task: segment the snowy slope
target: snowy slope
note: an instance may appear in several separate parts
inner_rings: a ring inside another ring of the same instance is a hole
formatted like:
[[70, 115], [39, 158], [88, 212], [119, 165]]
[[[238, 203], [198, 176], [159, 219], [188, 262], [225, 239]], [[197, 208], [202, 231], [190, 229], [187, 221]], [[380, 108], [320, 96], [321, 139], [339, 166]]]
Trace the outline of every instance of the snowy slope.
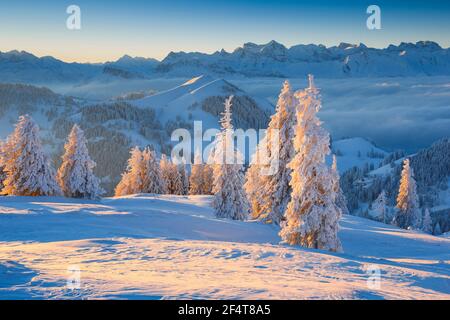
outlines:
[[[369, 141], [363, 138], [356, 137], [354, 138], [350, 138], [333, 141], [332, 146], [332, 151], [337, 157], [338, 168], [341, 173], [355, 166], [361, 168], [367, 164], [371, 164], [378, 168], [384, 157], [388, 155], [389, 153], [377, 147]], [[331, 163], [331, 159], [327, 160]]]
[[[255, 222], [244, 222], [216, 219], [209, 205], [211, 198], [206, 196], [162, 196], [138, 195], [119, 198], [107, 198], [100, 202], [50, 198], [25, 198], [9, 197], [0, 199], [0, 299], [13, 298], [80, 298], [95, 299], [110, 298], [131, 299], [135, 298], [158, 299], [164, 298], [309, 299], [450, 299], [450, 239], [407, 231], [356, 217], [345, 216], [341, 222], [340, 236], [346, 253], [338, 254], [280, 245], [276, 228]], [[73, 291], [66, 288], [67, 269], [78, 265], [81, 271], [81, 288]], [[368, 287], [367, 268], [375, 266], [381, 270], [381, 287]]]
[[[268, 120], [269, 116], [274, 111], [274, 106], [264, 99], [252, 97], [242, 90], [227, 81], [223, 79], [215, 79], [209, 76], [203, 75], [193, 78], [178, 86], [173, 88], [142, 99], [130, 101], [128, 102], [139, 107], [148, 108], [152, 108], [157, 112], [157, 116], [161, 123], [165, 123], [170, 120], [179, 119], [186, 121], [192, 122], [192, 120], [203, 121], [203, 125], [205, 129], [218, 127], [217, 115], [211, 113], [204, 110], [203, 105], [207, 98], [216, 97], [223, 99], [231, 95], [238, 97], [247, 97], [254, 101], [257, 105], [260, 114], [253, 114], [261, 119], [258, 120], [262, 123]], [[215, 109], [223, 110], [223, 102], [218, 102]], [[248, 109], [247, 114], [252, 110]]]
[[[274, 108], [268, 101], [262, 98], [253, 98], [244, 91], [222, 79], [216, 79], [206, 76], [198, 76], [173, 88], [139, 100], [121, 101], [95, 101], [78, 99], [54, 93], [46, 88], [40, 88], [30, 85], [0, 84], [0, 139], [5, 139], [12, 131], [19, 116], [23, 114], [30, 114], [41, 129], [41, 137], [46, 148], [50, 151], [54, 161], [58, 166], [63, 144], [73, 124], [77, 123], [85, 131], [90, 143], [89, 147], [92, 157], [97, 164], [96, 172], [103, 180], [105, 189], [111, 193], [125, 167], [125, 163], [128, 158], [130, 148], [137, 145], [142, 147], [152, 145], [159, 152], [171, 153], [171, 133], [178, 128], [192, 129], [193, 121], [202, 121], [204, 131], [210, 128], [218, 128], [220, 114], [223, 110], [223, 102], [226, 97], [232, 94], [236, 96], [234, 110], [235, 114], [234, 123], [237, 128], [265, 128], [270, 114]], [[112, 164], [110, 160], [111, 156], [116, 160]]]

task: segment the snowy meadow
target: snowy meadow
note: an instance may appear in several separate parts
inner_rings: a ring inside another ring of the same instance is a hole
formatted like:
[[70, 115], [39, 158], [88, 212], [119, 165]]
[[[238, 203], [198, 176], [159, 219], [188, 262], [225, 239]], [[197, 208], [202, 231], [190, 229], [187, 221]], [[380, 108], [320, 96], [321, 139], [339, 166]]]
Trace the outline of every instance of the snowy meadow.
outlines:
[[[243, 222], [216, 218], [211, 206], [211, 196], [158, 196], [140, 195], [91, 201], [41, 197], [35, 198], [11, 197], [1, 202], [0, 231], [0, 299], [7, 299], [425, 299], [450, 299], [450, 240], [421, 233], [399, 229], [388, 225], [348, 215], [342, 218], [340, 235], [345, 253], [337, 254], [325, 251], [280, 245], [277, 228], [254, 221]], [[71, 289], [66, 285], [73, 269], [80, 270], [79, 287]]]

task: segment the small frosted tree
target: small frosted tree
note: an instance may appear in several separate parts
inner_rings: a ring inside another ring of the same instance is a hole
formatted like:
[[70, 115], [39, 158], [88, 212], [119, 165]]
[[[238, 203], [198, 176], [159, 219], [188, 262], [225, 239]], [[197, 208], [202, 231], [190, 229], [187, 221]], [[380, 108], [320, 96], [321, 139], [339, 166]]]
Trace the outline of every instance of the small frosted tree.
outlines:
[[287, 207], [285, 216], [286, 220], [282, 224], [280, 235], [284, 242], [290, 245], [300, 245], [305, 247], [335, 251], [342, 251], [341, 244], [338, 235], [338, 223], [342, 213], [340, 208], [336, 204], [337, 195], [333, 185], [335, 180], [332, 168], [328, 167], [325, 162], [326, 155], [330, 154], [330, 136], [321, 126], [321, 122], [316, 115], [321, 106], [319, 92], [314, 84], [312, 75], [309, 75], [309, 86], [305, 91], [295, 94], [300, 100], [300, 106], [297, 111], [297, 121], [294, 140], [295, 156], [287, 166], [292, 170], [290, 184], [292, 188], [291, 199]]
[[189, 181], [190, 186], [189, 190], [189, 194], [194, 195], [198, 195], [203, 194], [204, 182], [203, 177], [204, 179], [204, 169], [205, 165], [204, 165], [202, 160], [201, 153], [196, 151], [195, 156], [194, 163], [191, 168], [191, 173]]
[[260, 142], [248, 173], [246, 179], [245, 189], [252, 207], [252, 216], [261, 220], [267, 223], [279, 224], [283, 217], [287, 205], [290, 200], [291, 188], [289, 184], [291, 177], [291, 170], [287, 165], [292, 159], [294, 154], [293, 139], [293, 129], [295, 122], [295, 114], [296, 100], [291, 89], [289, 82], [285, 81], [278, 100], [275, 114], [271, 117], [265, 138]]
[[87, 141], [82, 130], [75, 124], [72, 129], [69, 135], [68, 140], [65, 145], [65, 152], [62, 158], [62, 163], [57, 173], [57, 179], [63, 193], [67, 197], [95, 199], [101, 196], [105, 191], [101, 188], [99, 179], [94, 175], [93, 170], [96, 164], [89, 156], [87, 145]]
[[384, 190], [382, 190], [378, 197], [376, 199], [372, 204], [373, 213], [373, 217], [377, 220], [387, 224], [388, 221], [388, 214], [387, 199], [386, 194]]
[[3, 182], [6, 178], [6, 173], [4, 170], [3, 149], [3, 146], [4, 142], [0, 140], [0, 191], [4, 188]]
[[401, 175], [399, 191], [397, 198], [397, 205], [398, 211], [395, 218], [395, 223], [398, 227], [406, 229], [420, 229], [421, 223], [421, 215], [416, 187], [416, 183], [414, 177], [413, 170], [410, 166], [410, 162], [409, 159], [405, 159], [403, 165], [403, 169]]
[[442, 234], [441, 227], [440, 228], [440, 224], [438, 221], [435, 226], [433, 231], [433, 235], [436, 235], [437, 236]]
[[116, 187], [115, 192], [115, 196], [121, 196], [139, 193], [143, 191], [143, 177], [142, 173], [143, 171], [143, 158], [142, 153], [138, 147], [133, 147], [130, 152], [130, 157], [128, 161], [126, 171], [122, 175], [122, 179]]
[[148, 147], [142, 152], [142, 159], [143, 163], [142, 170], [143, 168], [142, 177], [142, 192], [147, 193], [161, 194], [165, 192], [165, 186], [162, 177], [157, 157], [155, 152]]
[[333, 181], [333, 187], [334, 191], [336, 194], [336, 205], [341, 209], [341, 213], [344, 214], [349, 214], [349, 211], [347, 207], [347, 202], [344, 194], [340, 186], [340, 177], [339, 172], [337, 166], [337, 159], [335, 155], [333, 155], [333, 159], [332, 168], [334, 180]]
[[221, 127], [221, 131], [216, 135], [215, 146], [213, 151], [212, 160], [214, 167], [214, 178], [213, 191], [214, 195], [213, 206], [216, 212], [216, 216], [220, 218], [226, 218], [236, 220], [246, 220], [249, 212], [249, 205], [243, 188], [244, 182], [244, 177], [242, 161], [238, 152], [234, 147], [233, 136], [233, 132], [231, 107], [232, 95], [225, 102], [225, 110], [220, 121]]
[[432, 221], [429, 209], [427, 208], [426, 207], [424, 214], [424, 216], [422, 226], [422, 231], [426, 233], [430, 233], [431, 234], [433, 232]]
[[61, 195], [61, 191], [56, 181], [56, 175], [53, 168], [44, 152], [39, 136], [39, 128], [29, 115], [20, 116], [14, 131], [8, 138], [3, 147], [2, 157], [3, 161], [4, 169], [7, 175], [3, 183], [3, 188], [1, 194], [5, 195], [28, 196], [38, 196]]

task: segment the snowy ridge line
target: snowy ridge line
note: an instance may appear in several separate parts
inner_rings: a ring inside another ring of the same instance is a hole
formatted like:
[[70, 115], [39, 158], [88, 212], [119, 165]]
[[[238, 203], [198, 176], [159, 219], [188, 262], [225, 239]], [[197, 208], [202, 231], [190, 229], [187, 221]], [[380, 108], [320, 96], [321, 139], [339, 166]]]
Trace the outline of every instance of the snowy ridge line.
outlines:
[[297, 45], [287, 48], [274, 40], [264, 44], [246, 43], [232, 52], [220, 51], [210, 54], [194, 52], [171, 52], [161, 61], [136, 57], [125, 56], [115, 61], [97, 64], [81, 63], [67, 63], [52, 57], [39, 57], [24, 51], [0, 52], [0, 69], [3, 81], [36, 82], [82, 82], [97, 79], [149, 79], [157, 75], [190, 76], [195, 73], [200, 74], [207, 73], [213, 75], [234, 75], [248, 77], [297, 77], [312, 73], [322, 77], [336, 78], [355, 77], [429, 76], [438, 75], [448, 75], [450, 71], [450, 49], [440, 47], [437, 43], [430, 41], [420, 41], [416, 43], [402, 43], [398, 45], [391, 45], [384, 49], [370, 48], [362, 44], [357, 45], [345, 43], [330, 47], [319, 45]]

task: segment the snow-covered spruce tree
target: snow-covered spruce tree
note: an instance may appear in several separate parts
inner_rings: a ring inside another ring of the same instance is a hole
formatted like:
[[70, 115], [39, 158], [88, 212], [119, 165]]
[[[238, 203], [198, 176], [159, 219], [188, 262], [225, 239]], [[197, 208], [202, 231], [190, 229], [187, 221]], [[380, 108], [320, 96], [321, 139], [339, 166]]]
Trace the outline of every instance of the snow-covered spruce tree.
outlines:
[[158, 160], [155, 152], [148, 147], [142, 152], [143, 169], [142, 176], [142, 193], [148, 193], [161, 194], [165, 192], [165, 186], [161, 174]]
[[171, 194], [171, 168], [171, 164], [165, 154], [162, 154], [160, 160], [160, 165], [159, 163], [161, 176], [164, 186], [164, 193], [169, 194]]
[[6, 195], [29, 196], [38, 196], [61, 195], [61, 191], [56, 181], [55, 172], [44, 152], [39, 136], [39, 128], [29, 115], [20, 116], [14, 131], [8, 138], [3, 147], [3, 160], [4, 170], [7, 174], [1, 194]]
[[405, 159], [403, 165], [403, 169], [401, 175], [399, 191], [397, 198], [397, 205], [398, 211], [395, 218], [395, 223], [398, 227], [406, 229], [420, 229], [421, 225], [421, 215], [416, 187], [416, 183], [414, 177], [413, 170], [410, 166], [410, 162], [409, 159]]
[[[258, 163], [258, 161], [255, 157], [257, 156], [258, 150], [257, 149], [252, 159], [251, 164], [245, 175], [246, 181], [244, 185], [244, 189], [246, 193], [250, 208], [250, 213], [251, 219], [262, 219], [261, 213], [262, 211], [261, 207], [262, 199], [262, 193], [263, 191], [261, 187], [264, 176], [261, 176], [261, 167]], [[257, 148], [260, 148], [263, 142], [262, 140]]]
[[176, 194], [183, 195], [187, 195], [189, 191], [189, 177], [187, 172], [185, 163], [186, 163], [185, 159], [182, 159], [181, 164], [180, 162], [177, 166], [177, 170], [180, 178], [180, 181], [181, 183], [179, 192]]
[[100, 187], [99, 179], [94, 175], [93, 170], [96, 164], [89, 156], [86, 139], [82, 130], [75, 123], [69, 135], [68, 140], [65, 145], [65, 153], [62, 157], [62, 163], [57, 173], [57, 179], [63, 193], [67, 197], [81, 198], [96, 199], [106, 192]]
[[[245, 187], [249, 201], [252, 205], [252, 216], [268, 223], [272, 223], [279, 224], [283, 217], [287, 205], [290, 200], [291, 188], [289, 184], [291, 177], [291, 169], [286, 165], [291, 161], [294, 154], [293, 139], [293, 128], [295, 124], [295, 110], [297, 99], [295, 99], [292, 91], [289, 82], [285, 81], [278, 99], [276, 110], [269, 123], [266, 135], [258, 147], [247, 176]], [[272, 173], [268, 167], [276, 165], [277, 169]]]
[[137, 145], [136, 147], [132, 148], [130, 152], [130, 158], [129, 158], [126, 170], [122, 175], [122, 179], [116, 187], [115, 192], [115, 196], [121, 196], [139, 193], [143, 192], [143, 178], [142, 174], [143, 170], [143, 158], [142, 153]]
[[183, 195], [184, 193], [183, 176], [182, 178], [181, 170], [178, 165], [172, 162], [171, 164], [170, 162], [171, 174], [170, 176], [171, 180], [170, 179], [171, 192], [169, 193], [176, 195]]
[[4, 188], [3, 182], [6, 178], [6, 172], [4, 171], [4, 167], [3, 153], [3, 148], [4, 142], [0, 140], [0, 191]]
[[389, 217], [388, 213], [387, 200], [386, 194], [384, 190], [383, 189], [376, 199], [372, 204], [373, 215], [372, 217], [378, 221], [385, 223], [389, 223]]
[[166, 194], [183, 195], [184, 193], [184, 189], [181, 175], [176, 164], [175, 164], [170, 160], [163, 154], [161, 157], [160, 164], [161, 174], [166, 187]]
[[333, 155], [333, 160], [332, 167], [334, 178], [334, 191], [336, 194], [336, 202], [337, 206], [341, 209], [341, 213], [344, 214], [349, 214], [349, 211], [347, 207], [347, 202], [344, 194], [341, 188], [340, 183], [340, 177], [339, 172], [337, 166], [337, 159], [335, 155]]
[[291, 200], [288, 205], [285, 216], [286, 220], [281, 225], [280, 235], [284, 242], [291, 245], [300, 245], [305, 247], [335, 251], [342, 251], [341, 244], [338, 237], [339, 221], [342, 214], [341, 210], [336, 204], [336, 194], [333, 184], [334, 180], [332, 168], [328, 167], [325, 162], [326, 155], [330, 154], [330, 138], [328, 132], [321, 127], [321, 123], [316, 114], [321, 106], [319, 91], [314, 84], [312, 75], [309, 75], [309, 86], [305, 91], [297, 92], [296, 97], [300, 100], [300, 105], [297, 111], [297, 123], [295, 127], [295, 136], [294, 140], [295, 156], [287, 166], [292, 170], [290, 184], [292, 188]]
[[220, 218], [226, 218], [236, 220], [246, 220], [249, 212], [249, 207], [245, 192], [243, 188], [244, 180], [243, 166], [240, 162], [241, 158], [238, 152], [234, 147], [233, 136], [233, 127], [231, 121], [232, 116], [231, 109], [233, 95], [225, 100], [225, 110], [220, 121], [221, 127], [221, 131], [216, 135], [215, 144], [212, 157], [214, 176], [213, 192], [214, 194], [213, 206], [216, 212], [216, 216]]
[[202, 157], [200, 152], [196, 152], [193, 165], [191, 167], [191, 173], [189, 181], [190, 186], [189, 190], [189, 194], [192, 195], [198, 195], [203, 194], [203, 190], [204, 186], [203, 183], [204, 168], [205, 166], [202, 161]]
[[435, 226], [433, 231], [433, 235], [436, 235], [437, 236], [442, 234], [441, 227], [440, 228], [440, 224], [438, 221]]
[[432, 221], [429, 209], [427, 208], [426, 207], [424, 214], [424, 216], [422, 226], [422, 230], [423, 232], [431, 234], [433, 232]]
[[214, 180], [213, 177], [213, 167], [209, 164], [205, 164], [203, 170], [203, 187], [202, 194], [208, 195], [212, 195], [214, 193], [212, 192]]

